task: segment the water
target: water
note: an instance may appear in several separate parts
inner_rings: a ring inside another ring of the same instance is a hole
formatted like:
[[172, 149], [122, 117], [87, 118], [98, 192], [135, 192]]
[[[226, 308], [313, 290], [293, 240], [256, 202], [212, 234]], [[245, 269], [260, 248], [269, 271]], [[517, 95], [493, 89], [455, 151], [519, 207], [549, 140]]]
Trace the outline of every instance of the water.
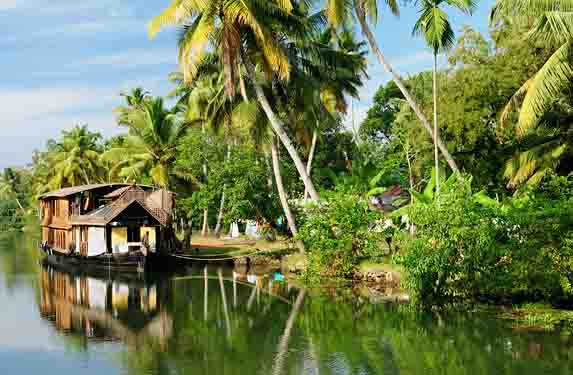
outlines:
[[351, 288], [344, 288], [304, 291], [272, 274], [246, 274], [244, 270], [220, 269], [211, 265], [206, 276], [203, 268], [198, 266], [178, 275], [117, 280], [111, 274], [102, 278], [65, 273], [40, 265], [40, 257], [31, 237], [17, 234], [0, 237], [0, 374], [209, 374], [545, 374], [573, 374], [573, 339], [556, 333], [513, 330], [509, 323], [478, 315], [431, 315], [415, 312], [395, 304], [374, 304], [368, 296]]

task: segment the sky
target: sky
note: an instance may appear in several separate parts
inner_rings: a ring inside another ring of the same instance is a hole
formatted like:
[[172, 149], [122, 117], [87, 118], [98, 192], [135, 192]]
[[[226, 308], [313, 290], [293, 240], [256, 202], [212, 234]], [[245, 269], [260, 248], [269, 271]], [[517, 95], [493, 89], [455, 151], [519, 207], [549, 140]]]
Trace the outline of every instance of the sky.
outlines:
[[[123, 101], [119, 93], [140, 85], [154, 95], [166, 95], [170, 88], [167, 75], [177, 69], [176, 28], [165, 29], [153, 41], [147, 37], [146, 23], [169, 4], [169, 0], [0, 0], [0, 107], [0, 168], [25, 165], [30, 162], [33, 150], [42, 148], [48, 139], [57, 137], [61, 132], [78, 124], [88, 124], [90, 129], [99, 131], [106, 137], [122, 132], [114, 120], [113, 109]], [[378, 42], [391, 64], [404, 75], [431, 68], [432, 56], [422, 39], [413, 37], [411, 31], [419, 12], [414, 6], [403, 7], [399, 20], [384, 10], [375, 31]], [[354, 100], [354, 123], [358, 125], [365, 116], [377, 88], [390, 79], [374, 58], [370, 56], [369, 71], [370, 79], [360, 91], [360, 100]], [[487, 35], [487, 16], [495, 0], [480, 0], [478, 8], [471, 17], [449, 10], [456, 31], [468, 24]]]

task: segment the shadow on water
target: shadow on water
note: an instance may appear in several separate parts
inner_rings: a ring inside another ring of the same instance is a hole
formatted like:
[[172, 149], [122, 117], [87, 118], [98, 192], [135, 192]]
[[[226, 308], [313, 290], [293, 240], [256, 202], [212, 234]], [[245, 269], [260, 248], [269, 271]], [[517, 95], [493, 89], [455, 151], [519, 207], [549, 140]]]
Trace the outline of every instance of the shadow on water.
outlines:
[[[507, 323], [476, 314], [456, 314], [437, 316], [413, 310], [407, 306], [388, 303], [374, 304], [351, 288], [301, 289], [284, 280], [280, 273], [253, 274], [246, 269], [199, 264], [178, 275], [140, 275], [133, 277], [106, 276], [67, 272], [33, 262], [36, 257], [27, 251], [10, 251], [6, 245], [21, 244], [17, 241], [9, 244], [0, 240], [0, 300], [2, 289], [19, 273], [32, 274], [35, 282], [9, 284], [13, 294], [33, 287], [37, 295], [36, 305], [17, 307], [39, 311], [36, 318], [49, 325], [60, 339], [74, 343], [75, 349], [88, 353], [87, 366], [97, 360], [105, 360], [117, 374], [469, 374], [573, 374], [573, 343], [570, 337], [551, 332], [528, 332], [513, 330]], [[71, 354], [64, 354], [59, 361], [73, 361]], [[60, 375], [77, 373], [71, 370]], [[12, 369], [22, 365], [14, 362]]]

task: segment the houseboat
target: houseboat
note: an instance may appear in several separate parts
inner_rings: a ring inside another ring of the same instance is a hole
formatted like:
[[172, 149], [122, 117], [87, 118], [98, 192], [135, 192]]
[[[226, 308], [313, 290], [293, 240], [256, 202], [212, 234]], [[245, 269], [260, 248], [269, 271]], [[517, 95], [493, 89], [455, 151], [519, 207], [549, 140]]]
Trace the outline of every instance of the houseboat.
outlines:
[[92, 184], [65, 188], [47, 193], [41, 196], [42, 248], [47, 255], [47, 261], [56, 265], [63, 263], [74, 266], [127, 271], [141, 271], [155, 267], [159, 268], [168, 264], [171, 259], [170, 255], [177, 250], [178, 244], [172, 226], [175, 195], [167, 190], [156, 190], [148, 186], [129, 184]]

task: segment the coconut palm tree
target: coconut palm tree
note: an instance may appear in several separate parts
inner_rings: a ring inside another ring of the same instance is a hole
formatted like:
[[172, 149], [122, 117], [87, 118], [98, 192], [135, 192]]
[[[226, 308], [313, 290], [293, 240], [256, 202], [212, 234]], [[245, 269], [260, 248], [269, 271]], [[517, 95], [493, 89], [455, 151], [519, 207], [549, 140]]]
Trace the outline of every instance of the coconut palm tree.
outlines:
[[10, 168], [6, 168], [3, 173], [0, 174], [0, 201], [15, 201], [20, 209], [20, 210], [25, 211], [18, 197], [15, 186], [16, 174], [17, 172]]
[[54, 142], [49, 148], [47, 155], [48, 162], [51, 170], [49, 180], [47, 185], [51, 189], [58, 189], [67, 186], [72, 186], [80, 184], [88, 184], [100, 181], [101, 173], [100, 155], [101, 151], [100, 141], [102, 136], [98, 133], [89, 132], [87, 125], [73, 127], [70, 131], [63, 131], [62, 141]]
[[294, 145], [285, 129], [284, 123], [275, 113], [271, 107], [261, 84], [257, 79], [256, 67], [252, 61], [260, 62], [259, 66], [269, 75], [275, 75], [282, 80], [288, 80], [290, 73], [287, 51], [283, 50], [279, 41], [288, 37], [288, 28], [278, 29], [272, 27], [278, 22], [285, 24], [298, 21], [294, 14], [296, 10], [291, 0], [276, 0], [239, 2], [232, 0], [208, 0], [204, 1], [186, 0], [173, 0], [170, 6], [152, 20], [149, 26], [149, 32], [152, 37], [164, 26], [170, 24], [185, 25], [179, 44], [179, 60], [185, 81], [191, 81], [198, 72], [209, 50], [217, 51], [223, 63], [226, 91], [229, 96], [234, 97], [236, 78], [242, 64], [255, 91], [255, 95], [275, 132], [287, 150], [312, 198], [318, 200], [318, 194]]
[[[501, 116], [502, 125], [506, 123], [511, 113], [520, 106], [516, 132], [522, 144], [531, 143], [529, 138], [536, 138], [532, 146], [516, 154], [507, 162], [504, 176], [509, 180], [508, 187], [514, 187], [523, 183], [537, 184], [558, 165], [561, 159], [571, 151], [571, 145], [556, 139], [555, 132], [549, 128], [559, 129], [559, 124], [552, 124], [545, 120], [546, 113], [555, 105], [563, 92], [570, 89], [573, 78], [573, 2], [569, 0], [498, 0], [491, 14], [491, 22], [494, 26], [499, 23], [510, 22], [530, 29], [524, 36], [555, 50], [538, 72], [524, 83], [507, 104]], [[545, 129], [540, 127], [543, 122]], [[536, 133], [542, 134], [536, 137]]]
[[[433, 139], [434, 133], [432, 126], [411, 94], [405, 85], [400, 75], [389, 63], [379, 47], [373, 32], [368, 23], [376, 23], [378, 18], [378, 0], [325, 0], [326, 4], [326, 13], [330, 23], [335, 27], [347, 24], [352, 20], [352, 13], [354, 13], [360, 25], [362, 31], [366, 37], [372, 51], [376, 56], [387, 72], [391, 74], [393, 80], [399, 88], [410, 107], [411, 107], [423, 126]], [[458, 171], [458, 167], [456, 163], [443, 142], [437, 136], [437, 144], [448, 164], [453, 171]], [[384, 3], [394, 15], [399, 16], [399, 11], [398, 0], [385, 0]]]
[[[532, 38], [541, 42], [548, 47], [557, 47], [556, 51], [546, 62], [543, 67], [520, 88], [513, 99], [523, 98], [519, 116], [518, 129], [519, 135], [523, 135], [538, 124], [540, 119], [560, 93], [569, 86], [573, 78], [573, 1], [569, 0], [498, 0], [492, 12], [491, 23], [503, 22], [504, 18], [509, 17], [517, 23], [529, 25], [530, 30], [526, 37]], [[515, 107], [516, 101], [512, 100], [506, 108], [506, 114]]]
[[438, 197], [440, 188], [439, 181], [439, 163], [438, 140], [439, 134], [437, 101], [438, 97], [437, 64], [438, 54], [449, 51], [453, 46], [455, 42], [455, 35], [447, 13], [440, 7], [447, 5], [455, 8], [467, 14], [471, 14], [475, 8], [476, 4], [475, 0], [420, 0], [417, 2], [421, 5], [420, 16], [414, 27], [413, 34], [417, 36], [422, 36], [425, 40], [427, 45], [432, 49], [433, 55], [433, 111], [434, 129], [433, 134], [436, 182], [436, 191]]
[[149, 176], [154, 184], [163, 188], [170, 188], [173, 181], [172, 167], [176, 156], [176, 148], [177, 142], [187, 129], [187, 125], [179, 116], [164, 108], [163, 98], [150, 98], [142, 102], [140, 106], [130, 107], [117, 111], [119, 124], [128, 128], [129, 130], [124, 143], [110, 149], [103, 154], [103, 160], [123, 161], [124, 164], [119, 174], [120, 176], [131, 179], [141, 179], [149, 172]]

